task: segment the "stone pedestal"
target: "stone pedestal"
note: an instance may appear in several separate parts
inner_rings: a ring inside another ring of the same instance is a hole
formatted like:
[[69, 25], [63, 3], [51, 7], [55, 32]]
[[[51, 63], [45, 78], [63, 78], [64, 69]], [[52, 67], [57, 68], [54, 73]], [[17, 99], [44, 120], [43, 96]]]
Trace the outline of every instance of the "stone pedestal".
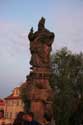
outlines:
[[45, 108], [44, 103], [39, 100], [35, 101], [34, 99], [31, 104], [31, 111], [34, 112], [35, 116], [34, 117], [35, 119], [42, 123], [43, 121], [43, 117], [45, 112]]

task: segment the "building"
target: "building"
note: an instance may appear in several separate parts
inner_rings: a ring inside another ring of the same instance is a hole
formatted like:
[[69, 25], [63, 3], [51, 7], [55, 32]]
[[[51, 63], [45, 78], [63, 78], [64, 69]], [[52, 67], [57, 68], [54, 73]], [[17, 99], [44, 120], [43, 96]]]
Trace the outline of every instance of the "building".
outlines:
[[2, 99], [0, 99], [0, 110], [4, 110], [5, 108], [5, 101]]
[[19, 111], [23, 111], [23, 104], [22, 100], [20, 96], [20, 87], [16, 87], [13, 91], [12, 94], [5, 98], [5, 117], [12, 120], [13, 121], [15, 119], [16, 115]]

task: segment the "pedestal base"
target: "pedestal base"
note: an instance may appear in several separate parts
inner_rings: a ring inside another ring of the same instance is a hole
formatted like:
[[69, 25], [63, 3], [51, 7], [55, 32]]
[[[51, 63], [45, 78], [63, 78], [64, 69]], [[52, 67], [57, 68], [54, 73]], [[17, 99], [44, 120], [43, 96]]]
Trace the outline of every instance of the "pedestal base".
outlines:
[[41, 123], [43, 123], [45, 111], [45, 107], [44, 103], [43, 103], [40, 101], [32, 101], [31, 104], [31, 110], [34, 114], [34, 119], [40, 122]]

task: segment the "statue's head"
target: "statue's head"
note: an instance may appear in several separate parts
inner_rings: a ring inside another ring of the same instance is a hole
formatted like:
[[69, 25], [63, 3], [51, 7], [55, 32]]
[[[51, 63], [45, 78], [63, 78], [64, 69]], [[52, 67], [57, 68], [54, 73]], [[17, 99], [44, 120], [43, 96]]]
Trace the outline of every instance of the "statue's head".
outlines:
[[45, 18], [43, 17], [42, 16], [38, 24], [38, 31], [40, 31], [44, 29], [45, 27]]

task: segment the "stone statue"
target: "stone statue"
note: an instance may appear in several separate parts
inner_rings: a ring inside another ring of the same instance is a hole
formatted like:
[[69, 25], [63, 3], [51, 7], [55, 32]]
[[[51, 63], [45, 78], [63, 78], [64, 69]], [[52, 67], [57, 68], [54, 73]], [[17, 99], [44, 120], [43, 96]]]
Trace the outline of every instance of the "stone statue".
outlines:
[[45, 28], [45, 18], [42, 17], [39, 22], [38, 25], [38, 30], [35, 32], [34, 33], [33, 26], [31, 29], [28, 35], [28, 36], [30, 43], [30, 47], [31, 57], [30, 64], [32, 65], [32, 69], [30, 73], [27, 77], [27, 78], [26, 82], [28, 87], [27, 88], [27, 96], [30, 101], [31, 106], [30, 110], [33, 112], [34, 112], [35, 119], [42, 123], [43, 123], [44, 115], [44, 114], [48, 112], [48, 113], [52, 114], [52, 108], [51, 106], [52, 102], [52, 98], [53, 94], [52, 89], [50, 86], [49, 81], [51, 72], [50, 71], [50, 54], [52, 45], [54, 38], [54, 34], [55, 33], [51, 32]]
[[31, 55], [32, 55], [30, 63], [31, 65], [41, 67], [39, 66], [45, 67], [49, 67], [50, 60], [50, 56], [51, 46], [53, 42], [54, 37], [54, 33], [50, 32], [46, 29], [45, 28], [45, 18], [44, 20], [43, 16], [39, 22], [38, 27], [38, 31], [34, 33], [33, 32], [33, 28], [31, 28], [30, 32], [28, 36], [28, 37], [30, 41], [30, 47]]

